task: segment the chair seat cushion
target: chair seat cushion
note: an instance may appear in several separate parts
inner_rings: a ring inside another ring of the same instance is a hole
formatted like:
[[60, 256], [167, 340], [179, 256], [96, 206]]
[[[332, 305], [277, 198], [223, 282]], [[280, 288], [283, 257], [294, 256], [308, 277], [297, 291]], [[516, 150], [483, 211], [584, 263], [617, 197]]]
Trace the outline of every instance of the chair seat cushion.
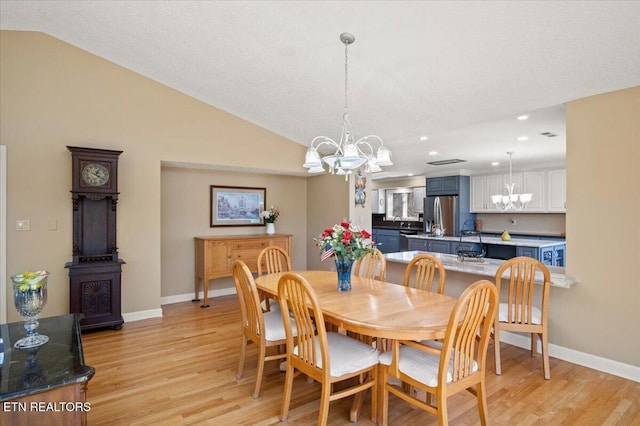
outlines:
[[[412, 378], [431, 387], [436, 387], [438, 383], [438, 375], [440, 356], [435, 354], [425, 352], [412, 347], [404, 345], [400, 347], [399, 366], [399, 370], [403, 373]], [[380, 364], [387, 365], [391, 365], [392, 356], [392, 352], [388, 351], [380, 355], [379, 360]], [[451, 356], [447, 373], [447, 383], [452, 382], [453, 356]], [[477, 371], [477, 364], [474, 360], [473, 367], [473, 372]]]
[[[508, 322], [508, 305], [505, 303], [499, 303], [499, 312], [498, 314], [499, 322]], [[541, 324], [542, 313], [540, 309], [534, 306], [532, 309], [532, 324]], [[515, 305], [514, 307], [514, 315], [517, 319], [517, 315], [515, 315]]]
[[[263, 314], [264, 321], [265, 327], [265, 340], [274, 341], [286, 339], [286, 335], [283, 323], [281, 311], [279, 310], [277, 311], [271, 311]], [[290, 319], [292, 326], [293, 335], [296, 336], [297, 333], [295, 321]]]
[[[338, 333], [328, 332], [327, 337], [329, 350], [330, 368], [330, 376], [337, 377], [350, 373], [378, 364], [379, 351], [371, 346], [362, 342]], [[322, 361], [319, 338], [316, 335], [316, 366], [322, 369]], [[293, 352], [297, 354], [297, 345]]]

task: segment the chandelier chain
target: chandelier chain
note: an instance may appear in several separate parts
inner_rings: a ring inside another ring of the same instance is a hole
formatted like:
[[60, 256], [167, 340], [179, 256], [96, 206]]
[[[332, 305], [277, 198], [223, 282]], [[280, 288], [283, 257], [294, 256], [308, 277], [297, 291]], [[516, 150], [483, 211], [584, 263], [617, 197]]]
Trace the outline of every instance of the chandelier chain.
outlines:
[[348, 107], [348, 44], [349, 43], [345, 42], [345, 79], [344, 84], [345, 90], [345, 94], [344, 109], [345, 113], [347, 113]]

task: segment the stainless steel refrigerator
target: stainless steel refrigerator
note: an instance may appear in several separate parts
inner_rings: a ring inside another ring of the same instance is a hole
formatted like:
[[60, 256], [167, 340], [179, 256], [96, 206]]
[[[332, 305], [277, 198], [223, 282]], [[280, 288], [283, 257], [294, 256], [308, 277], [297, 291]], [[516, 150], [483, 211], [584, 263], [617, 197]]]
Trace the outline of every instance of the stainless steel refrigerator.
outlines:
[[439, 225], [444, 231], [443, 236], [460, 236], [460, 209], [458, 196], [429, 196], [425, 198], [424, 215], [425, 232], [431, 232], [432, 225]]

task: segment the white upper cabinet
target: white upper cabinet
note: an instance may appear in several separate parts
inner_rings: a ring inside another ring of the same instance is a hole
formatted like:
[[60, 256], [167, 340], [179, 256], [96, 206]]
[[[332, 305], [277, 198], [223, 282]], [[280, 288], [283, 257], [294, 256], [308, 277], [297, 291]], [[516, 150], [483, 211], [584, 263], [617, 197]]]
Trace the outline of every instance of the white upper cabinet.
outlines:
[[385, 213], [385, 206], [386, 202], [385, 189], [375, 189], [371, 191], [371, 207], [372, 213], [383, 214]]
[[551, 212], [566, 212], [566, 170], [562, 169], [558, 170], [549, 170], [547, 173], [547, 204], [548, 202], [547, 210]]
[[[510, 211], [527, 213], [564, 212], [566, 201], [566, 170], [541, 170], [531, 172], [513, 173], [511, 178], [514, 185], [514, 193], [532, 193], [532, 199], [524, 210]], [[507, 195], [505, 183], [509, 183], [509, 175], [500, 175], [471, 176], [471, 211], [477, 213], [489, 213], [501, 211], [491, 202], [491, 196], [498, 194]]]
[[414, 213], [424, 213], [424, 204], [426, 193], [426, 187], [413, 187], [413, 191]]
[[525, 211], [530, 212], [543, 212], [547, 210], [547, 203], [545, 187], [546, 183], [546, 171], [535, 171], [531, 172], [525, 172], [522, 174], [523, 180], [522, 193], [532, 193], [532, 199], [528, 204]]
[[471, 192], [470, 196], [471, 202], [471, 212], [497, 212], [498, 210], [491, 200], [491, 196], [494, 195], [506, 193], [502, 175], [492, 175], [488, 176], [475, 176], [471, 177]]

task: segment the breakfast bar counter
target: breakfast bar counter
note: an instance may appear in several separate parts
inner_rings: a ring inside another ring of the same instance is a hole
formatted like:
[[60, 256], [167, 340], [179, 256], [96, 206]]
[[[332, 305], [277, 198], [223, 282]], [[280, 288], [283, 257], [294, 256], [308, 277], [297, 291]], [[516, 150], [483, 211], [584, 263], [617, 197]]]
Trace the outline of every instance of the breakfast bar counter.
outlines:
[[[457, 255], [427, 252], [441, 261], [446, 271], [448, 283], [451, 279], [459, 274], [465, 275], [464, 280], [470, 283], [477, 279], [488, 279], [493, 280], [498, 267], [504, 263], [504, 260], [484, 258], [482, 262], [475, 260], [460, 260]], [[384, 256], [387, 262], [387, 281], [396, 282], [402, 282], [402, 278], [407, 264], [418, 254], [427, 253], [423, 251], [407, 251], [403, 252], [389, 253]], [[577, 283], [576, 279], [565, 274], [565, 268], [548, 266], [551, 276], [551, 285], [555, 287], [568, 288]]]

